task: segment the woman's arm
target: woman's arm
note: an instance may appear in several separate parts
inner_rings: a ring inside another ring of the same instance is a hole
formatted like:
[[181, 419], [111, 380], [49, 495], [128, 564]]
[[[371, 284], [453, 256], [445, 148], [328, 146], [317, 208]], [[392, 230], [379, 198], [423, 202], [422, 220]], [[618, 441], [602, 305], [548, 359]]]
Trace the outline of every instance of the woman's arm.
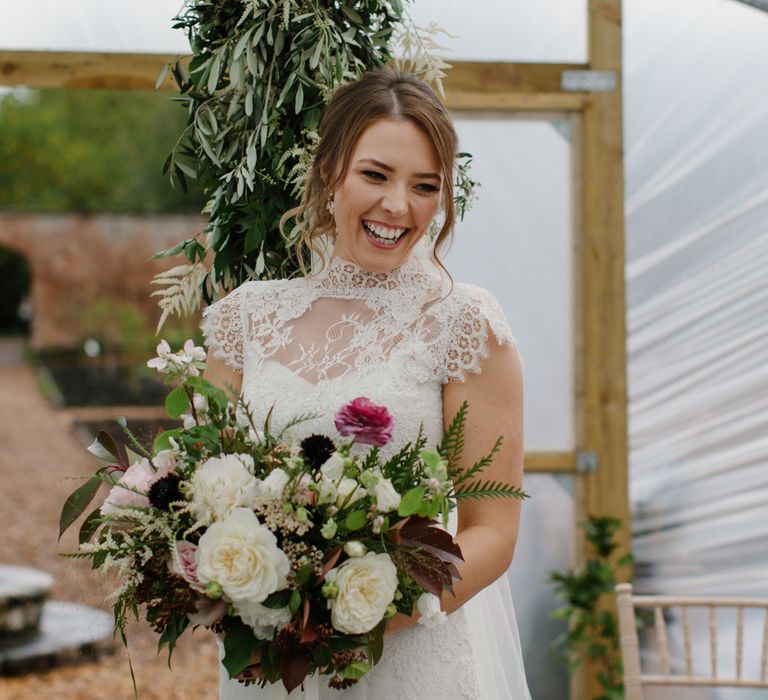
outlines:
[[229, 393], [230, 387], [237, 396], [240, 393], [242, 385], [242, 375], [230, 367], [222, 360], [214, 357], [212, 349], [209, 348], [206, 361], [206, 368], [204, 374], [204, 379]]
[[[467, 469], [490, 450], [499, 434], [503, 436], [503, 443], [490, 465], [479, 474], [479, 479], [499, 481], [519, 487], [523, 486], [523, 384], [521, 363], [517, 350], [507, 345], [499, 345], [492, 336], [489, 340], [489, 356], [483, 361], [481, 373], [470, 375], [464, 383], [450, 382], [443, 387], [443, 409], [446, 428], [464, 401], [468, 402], [465, 444], [460, 464], [463, 469]], [[502, 575], [511, 563], [517, 539], [521, 506], [519, 499], [504, 499], [461, 500], [458, 510], [459, 522], [456, 540], [460, 547], [465, 561], [459, 568], [462, 579], [454, 584], [455, 597], [446, 591], [442, 597], [442, 609], [451, 613]], [[409, 618], [399, 614], [388, 624], [387, 633], [415, 624], [419, 616], [415, 614]]]

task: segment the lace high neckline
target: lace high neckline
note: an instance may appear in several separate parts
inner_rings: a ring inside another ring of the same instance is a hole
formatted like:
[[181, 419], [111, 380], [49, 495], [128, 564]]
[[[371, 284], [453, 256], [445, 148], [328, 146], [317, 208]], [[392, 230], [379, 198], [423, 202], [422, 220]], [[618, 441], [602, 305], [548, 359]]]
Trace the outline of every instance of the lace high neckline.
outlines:
[[315, 277], [322, 293], [332, 296], [348, 297], [385, 296], [392, 292], [404, 292], [414, 299], [424, 300], [429, 297], [438, 296], [443, 286], [443, 271], [431, 260], [425, 251], [414, 249], [401, 266], [387, 272], [376, 272], [368, 270], [353, 262], [337, 255], [330, 260], [322, 271]]

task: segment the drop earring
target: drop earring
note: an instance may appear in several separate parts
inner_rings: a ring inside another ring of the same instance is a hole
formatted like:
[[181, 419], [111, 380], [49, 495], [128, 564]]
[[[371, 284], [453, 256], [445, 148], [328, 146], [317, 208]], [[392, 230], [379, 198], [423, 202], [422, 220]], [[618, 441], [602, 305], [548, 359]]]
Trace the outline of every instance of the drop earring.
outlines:
[[334, 212], [334, 201], [333, 197], [329, 197], [326, 204], [326, 208], [330, 215], [333, 216]]

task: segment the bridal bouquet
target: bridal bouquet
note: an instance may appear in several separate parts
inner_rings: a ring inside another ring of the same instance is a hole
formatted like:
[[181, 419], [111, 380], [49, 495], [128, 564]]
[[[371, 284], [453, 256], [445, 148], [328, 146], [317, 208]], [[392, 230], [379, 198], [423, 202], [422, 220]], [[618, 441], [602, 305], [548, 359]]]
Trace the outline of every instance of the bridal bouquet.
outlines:
[[178, 638], [190, 627], [206, 626], [223, 636], [224, 664], [232, 678], [244, 670], [259, 651], [264, 684], [282, 681], [288, 693], [314, 671], [328, 676], [329, 687], [341, 688], [354, 684], [381, 658], [386, 621], [399, 612], [409, 616], [418, 608], [421, 625], [441, 624], [440, 596], [458, 577], [457, 563], [462, 561], [460, 549], [445, 528], [449, 513], [462, 498], [526, 497], [519, 488], [477, 478], [501, 445], [500, 438], [487, 455], [467, 470], [459, 469], [467, 407], [463, 405], [438, 446], [429, 450], [422, 435], [385, 460], [380, 449], [392, 439], [394, 418], [387, 409], [361, 397], [342, 405], [334, 417], [338, 436], [313, 434], [298, 442], [285, 436], [292, 427], [313, 416], [298, 416], [278, 434], [272, 432], [270, 417], [258, 427], [242, 399], [232, 403], [225, 393], [200, 377], [206, 354], [189, 340], [177, 354], [163, 340], [149, 365], [178, 383], [165, 400], [169, 416], [183, 420], [182, 427], [159, 434], [150, 450], [144, 448], [121, 421], [129, 442], [121, 447], [103, 431], [88, 449], [102, 462], [97, 472], [66, 501], [60, 519], [61, 534], [86, 510], [105, 481], [111, 488], [104, 501], [86, 517], [79, 531], [79, 551], [65, 556], [89, 558], [94, 568], [119, 570], [122, 585], [113, 593], [115, 625], [124, 642], [128, 613], [138, 616], [140, 607], [171, 655]]

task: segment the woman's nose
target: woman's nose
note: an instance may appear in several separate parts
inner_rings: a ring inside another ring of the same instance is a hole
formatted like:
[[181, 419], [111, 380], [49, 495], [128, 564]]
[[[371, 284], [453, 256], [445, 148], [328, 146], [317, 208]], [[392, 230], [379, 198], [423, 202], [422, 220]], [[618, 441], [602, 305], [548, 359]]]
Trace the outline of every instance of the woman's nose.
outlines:
[[407, 201], [407, 194], [404, 188], [396, 187], [392, 187], [387, 190], [382, 200], [382, 208], [393, 216], [397, 217], [402, 216], [406, 213], [408, 208]]

